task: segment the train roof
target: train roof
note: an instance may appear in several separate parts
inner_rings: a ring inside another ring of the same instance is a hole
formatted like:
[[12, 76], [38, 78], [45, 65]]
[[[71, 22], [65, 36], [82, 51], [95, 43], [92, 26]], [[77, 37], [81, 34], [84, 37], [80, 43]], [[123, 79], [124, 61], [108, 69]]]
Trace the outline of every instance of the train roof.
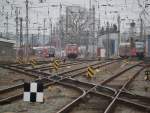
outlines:
[[130, 43], [128, 42], [123, 42], [125, 43], [120, 43], [120, 46], [130, 46]]

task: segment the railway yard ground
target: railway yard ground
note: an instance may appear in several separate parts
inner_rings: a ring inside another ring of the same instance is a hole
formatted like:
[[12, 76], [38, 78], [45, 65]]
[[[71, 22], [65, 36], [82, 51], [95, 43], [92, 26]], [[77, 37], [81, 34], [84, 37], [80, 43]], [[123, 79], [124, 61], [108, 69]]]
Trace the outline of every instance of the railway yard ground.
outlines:
[[150, 18], [150, 0], [0, 0], [0, 113], [150, 113]]
[[23, 82], [27, 82], [35, 80], [36, 78], [32, 76], [33, 77], [30, 76], [26, 76], [28, 75], [18, 73], [14, 71], [8, 69], [0, 68], [0, 74], [1, 72], [0, 77], [0, 89], [2, 89], [15, 85], [19, 84]]
[[[44, 61], [38, 62], [33, 66], [32, 64], [20, 64], [16, 63], [12, 64], [0, 64], [0, 113], [150, 113], [150, 75], [146, 75], [145, 71], [150, 71], [150, 65], [148, 62], [146, 63], [141, 60], [133, 60], [117, 58], [112, 59], [94, 60], [87, 60], [83, 59], [77, 60], [72, 60], [64, 62], [60, 60], [57, 62]], [[24, 83], [37, 82], [43, 83], [44, 89], [44, 102], [40, 103], [36, 102], [27, 102], [23, 101], [24, 87]]]

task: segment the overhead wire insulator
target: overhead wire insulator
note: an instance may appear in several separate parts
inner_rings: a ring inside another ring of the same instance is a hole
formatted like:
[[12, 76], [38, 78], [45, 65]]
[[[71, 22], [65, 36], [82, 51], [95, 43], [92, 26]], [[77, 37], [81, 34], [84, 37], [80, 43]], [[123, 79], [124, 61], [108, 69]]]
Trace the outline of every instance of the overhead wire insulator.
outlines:
[[13, 10], [13, 6], [11, 4], [11, 18], [12, 16]]
[[45, 0], [39, 0], [41, 2], [39, 3], [43, 3], [47, 1]]
[[48, 16], [49, 14], [49, 7], [48, 9]]
[[20, 14], [20, 8], [19, 10], [19, 16]]
[[2, 15], [4, 15], [4, 10], [5, 10], [3, 5], [2, 10]]
[[7, 0], [6, 1], [6, 3], [8, 4], [11, 3]]

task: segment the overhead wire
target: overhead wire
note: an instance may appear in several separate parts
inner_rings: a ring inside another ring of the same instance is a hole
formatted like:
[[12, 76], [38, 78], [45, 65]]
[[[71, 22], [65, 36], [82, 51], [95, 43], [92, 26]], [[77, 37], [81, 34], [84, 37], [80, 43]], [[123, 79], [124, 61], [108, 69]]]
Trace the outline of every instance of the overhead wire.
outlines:
[[[41, 4], [45, 6], [41, 6], [31, 7], [36, 5], [31, 2], [30, 5], [32, 6], [29, 8], [49, 8], [51, 6], [45, 5], [45, 3]], [[116, 5], [114, 6], [117, 7], [115, 6], [119, 7], [125, 7], [123, 6], [128, 7], [127, 1], [125, 0], [125, 3], [121, 5], [122, 4]], [[105, 6], [105, 14], [106, 16], [108, 12], [106, 11], [107, 9]], [[107, 4], [108, 4], [108, 0], [107, 0]], [[49, 13], [49, 12], [50, 11], [46, 12]], [[45, 2], [47, 3], [49, 2]], [[50, 1], [49, 3], [51, 3]], [[43, 14], [42, 12], [41, 14]], [[109, 14], [110, 14], [110, 13], [109, 12]], [[14, 14], [14, 16], [15, 16], [15, 15]]]

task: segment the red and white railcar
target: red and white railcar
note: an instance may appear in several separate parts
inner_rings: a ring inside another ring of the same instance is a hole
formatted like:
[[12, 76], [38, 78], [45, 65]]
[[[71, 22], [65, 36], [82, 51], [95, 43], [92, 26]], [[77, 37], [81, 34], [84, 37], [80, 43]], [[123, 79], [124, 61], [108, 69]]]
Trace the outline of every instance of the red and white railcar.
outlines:
[[65, 49], [66, 55], [68, 58], [77, 58], [78, 57], [79, 49], [77, 44], [67, 44]]

